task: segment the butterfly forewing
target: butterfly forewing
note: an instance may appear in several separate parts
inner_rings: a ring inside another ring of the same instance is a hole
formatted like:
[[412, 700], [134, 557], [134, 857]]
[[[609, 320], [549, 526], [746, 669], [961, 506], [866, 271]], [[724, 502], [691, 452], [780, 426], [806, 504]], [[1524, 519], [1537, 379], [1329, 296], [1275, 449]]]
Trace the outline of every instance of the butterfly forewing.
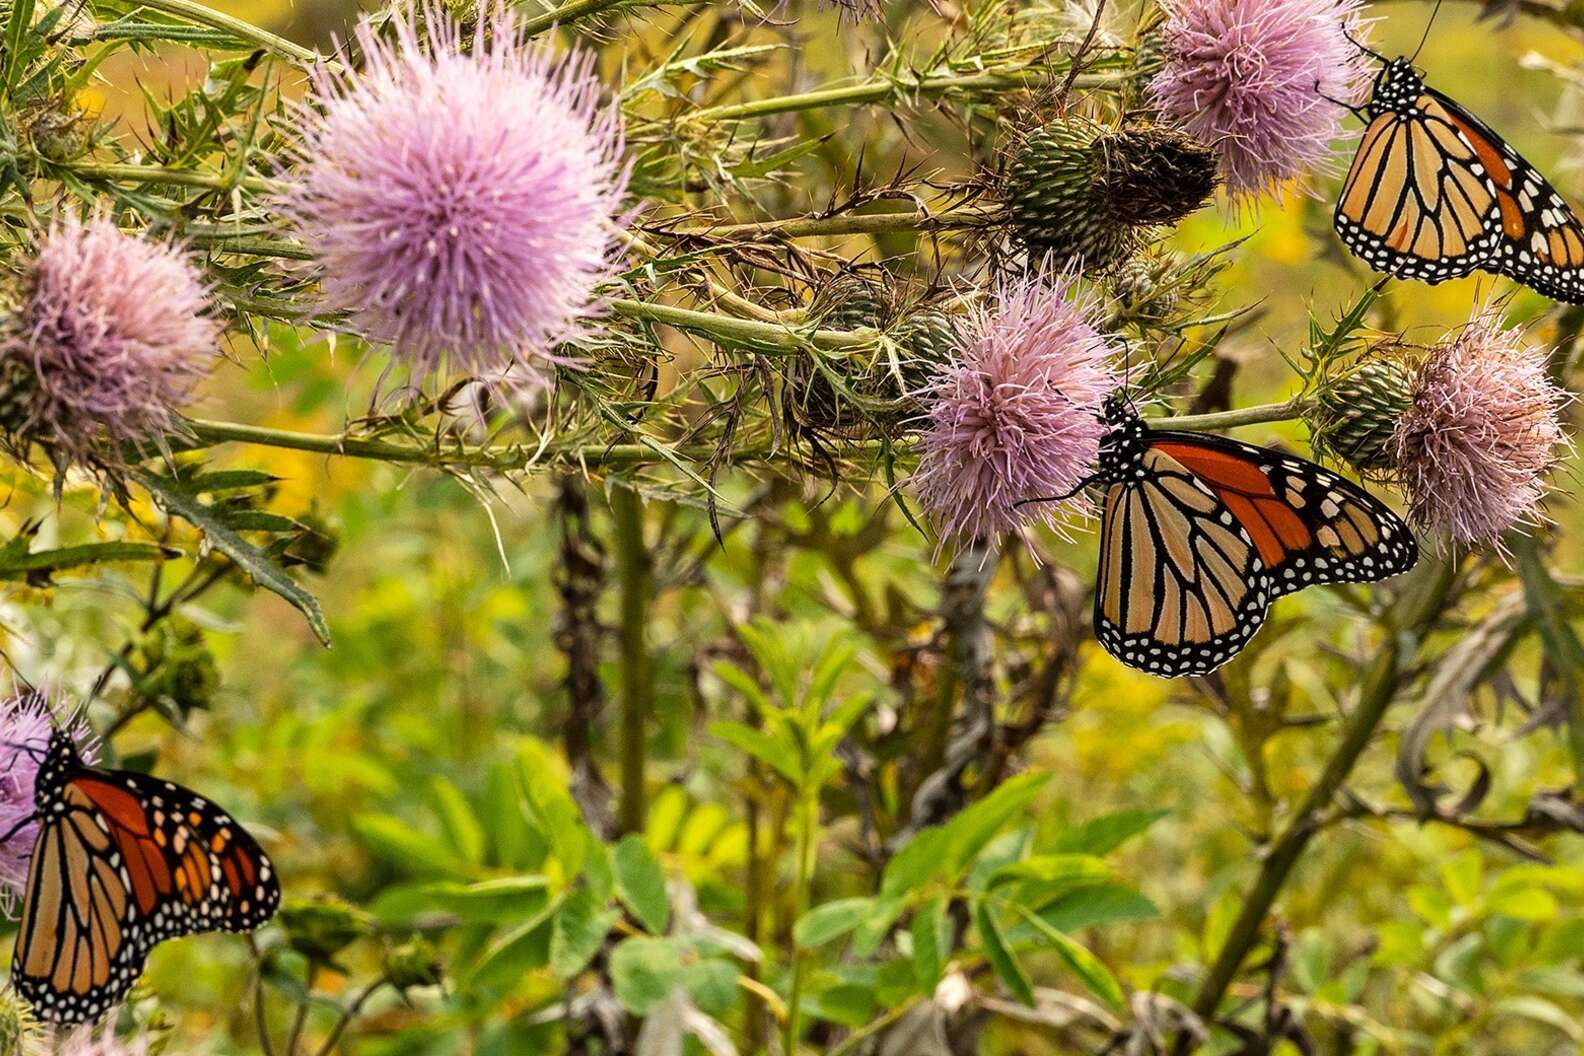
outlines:
[[96, 1019], [122, 999], [141, 973], [148, 952], [164, 939], [211, 930], [247, 931], [267, 921], [280, 903], [280, 889], [269, 860], [255, 840], [226, 813], [185, 787], [143, 775], [83, 766], [68, 742], [57, 736], [40, 777], [36, 796], [40, 822], [13, 960], [12, 982], [45, 1019], [68, 1024]]
[[1096, 634], [1108, 651], [1130, 665], [1167, 677], [1211, 672], [1236, 654], [1260, 626], [1272, 598], [1313, 584], [1379, 580], [1408, 570], [1417, 559], [1417, 546], [1408, 527], [1396, 514], [1355, 484], [1311, 462], [1210, 434], [1152, 431], [1128, 413], [1116, 421], [1101, 448], [1101, 478], [1107, 482], [1095, 608]]
[[1377, 270], [1434, 284], [1479, 270], [1505, 275], [1559, 300], [1584, 303], [1584, 224], [1557, 191], [1501, 137], [1450, 97], [1426, 86], [1405, 59], [1390, 63], [1376, 82], [1370, 119], [1336, 205], [1335, 226], [1346, 246]]

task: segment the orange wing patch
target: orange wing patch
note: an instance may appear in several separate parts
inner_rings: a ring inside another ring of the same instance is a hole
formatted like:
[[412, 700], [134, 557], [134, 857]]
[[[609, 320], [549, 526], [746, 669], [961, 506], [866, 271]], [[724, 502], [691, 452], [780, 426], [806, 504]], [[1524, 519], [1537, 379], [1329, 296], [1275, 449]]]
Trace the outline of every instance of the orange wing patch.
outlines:
[[1225, 451], [1194, 444], [1160, 441], [1155, 447], [1176, 460], [1210, 487], [1250, 534], [1265, 566], [1274, 569], [1292, 552], [1304, 549], [1313, 542], [1309, 529], [1284, 500], [1277, 497], [1270, 480], [1256, 464]]

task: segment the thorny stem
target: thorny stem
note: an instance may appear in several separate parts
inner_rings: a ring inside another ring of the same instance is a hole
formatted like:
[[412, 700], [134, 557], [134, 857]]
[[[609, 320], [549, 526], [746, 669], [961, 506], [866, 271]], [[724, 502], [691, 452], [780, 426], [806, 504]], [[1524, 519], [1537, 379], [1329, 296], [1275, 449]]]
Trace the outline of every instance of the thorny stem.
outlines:
[[[797, 802], [798, 816], [797, 855], [793, 897], [792, 921], [800, 920], [808, 911], [814, 868], [814, 853], [817, 846], [817, 832], [819, 824], [819, 800], [817, 791], [800, 790]], [[794, 937], [788, 939], [792, 942], [791, 957], [792, 971], [789, 991], [787, 1015], [785, 1020], [782, 1051], [787, 1056], [796, 1056], [802, 1028], [801, 1017], [801, 1000], [804, 977], [804, 959]]]
[[872, 347], [875, 343], [875, 334], [863, 331], [805, 330], [800, 332], [780, 323], [738, 318], [656, 303], [624, 299], [612, 299], [606, 303], [614, 313], [628, 317], [645, 319], [766, 351], [791, 354], [806, 350], [811, 346], [824, 350], [840, 351]]
[[[628, 3], [630, 0], [571, 0], [539, 15], [524, 19], [521, 25], [523, 34], [533, 36], [558, 26], [563, 27], [579, 20]], [[653, 6], [663, 6], [664, 2], [696, 4], [708, 2], [706, 0], [663, 0]]]
[[169, 184], [223, 190], [238, 188], [259, 193], [266, 193], [277, 190], [282, 186], [279, 182], [261, 177], [241, 177], [209, 172], [142, 165], [80, 162], [54, 162], [55, 167], [82, 177], [143, 184]]
[[1005, 210], [1000, 204], [964, 206], [938, 211], [924, 209], [863, 214], [853, 213], [827, 217], [803, 217], [760, 222], [708, 225], [671, 229], [663, 232], [670, 236], [749, 240], [770, 237], [811, 237], [833, 235], [942, 230], [985, 226], [994, 223]]
[[[1398, 692], [1415, 667], [1420, 646], [1451, 597], [1457, 571], [1456, 563], [1432, 558], [1412, 589], [1402, 598], [1381, 649], [1363, 679], [1358, 700], [1344, 728], [1341, 740], [1289, 824], [1265, 853], [1256, 879], [1193, 1003], [1194, 1013], [1209, 1021], [1258, 938], [1268, 914], [1288, 876], [1322, 823], [1322, 819], [1374, 734]], [[1193, 1043], [1186, 1033], [1179, 1036], [1173, 1051], [1178, 1056], [1186, 1056]]]
[[304, 65], [311, 65], [320, 58], [317, 53], [267, 31], [243, 20], [189, 0], [139, 0], [141, 7], [179, 17], [229, 33], [241, 40], [253, 43], [266, 50]]
[[620, 741], [621, 783], [617, 824], [622, 834], [642, 833], [646, 812], [645, 792], [646, 724], [652, 697], [651, 669], [646, 638], [652, 580], [650, 561], [643, 536], [643, 501], [633, 489], [620, 485], [611, 490], [610, 499], [615, 528], [614, 532], [620, 603], [620, 648], [621, 654]]
[[[685, 123], [706, 123], [759, 117], [838, 106], [905, 101], [912, 98], [933, 98], [954, 92], [991, 91], [1045, 83], [1051, 77], [1049, 66], [1000, 72], [957, 74], [919, 78], [881, 77], [860, 83], [741, 103], [707, 107], [684, 115], [679, 119]], [[1077, 77], [1075, 85], [1082, 88], [1097, 88], [1121, 81], [1121, 74], [1093, 74]]]
[[1160, 419], [1148, 420], [1148, 424], [1154, 427], [1188, 431], [1211, 431], [1228, 429], [1240, 426], [1293, 420], [1302, 417], [1309, 407], [1309, 401], [1296, 397], [1287, 401], [1205, 414], [1176, 416]]

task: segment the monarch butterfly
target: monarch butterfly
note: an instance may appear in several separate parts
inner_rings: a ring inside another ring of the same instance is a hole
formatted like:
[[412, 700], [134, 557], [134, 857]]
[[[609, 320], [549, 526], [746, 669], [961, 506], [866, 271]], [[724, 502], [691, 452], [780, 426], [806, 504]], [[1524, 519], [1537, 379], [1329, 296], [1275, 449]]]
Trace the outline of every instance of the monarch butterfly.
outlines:
[[270, 919], [282, 896], [270, 862], [254, 839], [227, 814], [187, 788], [143, 774], [90, 767], [80, 756], [69, 734], [54, 731], [37, 774], [34, 799], [39, 828], [31, 856], [11, 974], [12, 983], [43, 1018], [66, 1025], [97, 1019], [122, 998], [140, 975], [149, 950], [165, 939], [209, 930], [250, 931]]
[[1418, 547], [1409, 528], [1395, 513], [1351, 482], [1311, 462], [1214, 435], [1151, 429], [1118, 394], [1106, 402], [1096, 482], [1106, 486], [1094, 617], [1097, 639], [1123, 663], [1163, 677], [1208, 673], [1231, 659], [1260, 627], [1273, 598], [1316, 584], [1381, 580], [1408, 570], [1417, 562]]
[[1388, 61], [1377, 76], [1367, 110], [1368, 122], [1336, 207], [1335, 227], [1346, 246], [1377, 270], [1434, 284], [1479, 270], [1504, 275], [1559, 301], [1584, 304], [1584, 224], [1556, 190], [1498, 134], [1452, 99], [1429, 87], [1407, 58]]

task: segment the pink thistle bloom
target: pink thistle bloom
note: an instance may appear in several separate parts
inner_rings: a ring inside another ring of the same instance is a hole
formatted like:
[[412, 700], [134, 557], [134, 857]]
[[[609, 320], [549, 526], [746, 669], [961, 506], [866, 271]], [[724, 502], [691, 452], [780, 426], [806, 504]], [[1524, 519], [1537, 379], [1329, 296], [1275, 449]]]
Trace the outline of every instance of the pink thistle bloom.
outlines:
[[603, 106], [592, 53], [557, 60], [550, 44], [530, 45], [508, 7], [492, 5], [482, 13], [470, 41], [437, 3], [420, 10], [430, 41], [420, 41], [414, 7], [401, 7], [383, 29], [365, 16], [354, 33], [366, 63], [361, 71], [337, 74], [322, 64], [312, 72], [313, 98], [293, 112], [295, 176], [279, 201], [280, 210], [316, 259], [325, 308], [347, 312], [354, 326], [384, 343], [417, 374], [432, 372], [446, 359], [475, 373], [500, 370], [576, 337], [597, 308], [595, 289], [614, 274], [627, 180], [622, 122], [616, 108]]
[[1361, 33], [1360, 0], [1166, 0], [1162, 33], [1166, 64], [1149, 85], [1153, 100], [1163, 115], [1197, 138], [1220, 149], [1220, 174], [1233, 198], [1251, 198], [1310, 172], [1329, 159], [1346, 111], [1340, 103], [1357, 101], [1371, 77], [1365, 55], [1346, 38]]
[[1454, 543], [1466, 546], [1486, 545], [1501, 551], [1500, 535], [1509, 527], [1542, 519], [1540, 506], [1547, 490], [1546, 479], [1566, 441], [1559, 415], [1569, 396], [1547, 376], [1545, 351], [1527, 344], [1517, 328], [1504, 329], [1496, 312], [1486, 308], [1456, 338], [1434, 350], [1419, 368], [1413, 387], [1413, 402], [1396, 425], [1392, 440], [1392, 455], [1410, 500], [1409, 516], [1419, 525], [1442, 530]]
[[[1021, 500], [1064, 494], [1079, 485], [1095, 460], [1104, 430], [1099, 411], [1105, 396], [1119, 384], [1108, 343], [1096, 328], [1097, 307], [1075, 293], [1072, 275], [1002, 282], [989, 306], [976, 306], [964, 317], [957, 357], [941, 367], [919, 395], [925, 408], [919, 467], [912, 480], [917, 496], [945, 539], [988, 540], [1039, 521], [1056, 527], [1054, 504], [1014, 505]], [[1074, 498], [1067, 511], [1088, 514], [1087, 500]]]
[[222, 325], [206, 313], [210, 295], [198, 272], [175, 246], [122, 233], [110, 219], [101, 215], [84, 222], [68, 213], [47, 233], [28, 270], [22, 306], [0, 355], [23, 372], [27, 393], [21, 421], [14, 423], [18, 435], [52, 441], [72, 457], [83, 456], [104, 441], [127, 442], [151, 439], [168, 430], [217, 356]]
[[[31, 690], [18, 690], [0, 700], [0, 837], [10, 834], [0, 846], [0, 910], [10, 917], [25, 888], [30, 860], [39, 827], [32, 819], [35, 808], [34, 787], [37, 774], [54, 729], [60, 723], [56, 710], [44, 695]], [[64, 722], [86, 760], [93, 761], [97, 754], [85, 727], [73, 719]]]

